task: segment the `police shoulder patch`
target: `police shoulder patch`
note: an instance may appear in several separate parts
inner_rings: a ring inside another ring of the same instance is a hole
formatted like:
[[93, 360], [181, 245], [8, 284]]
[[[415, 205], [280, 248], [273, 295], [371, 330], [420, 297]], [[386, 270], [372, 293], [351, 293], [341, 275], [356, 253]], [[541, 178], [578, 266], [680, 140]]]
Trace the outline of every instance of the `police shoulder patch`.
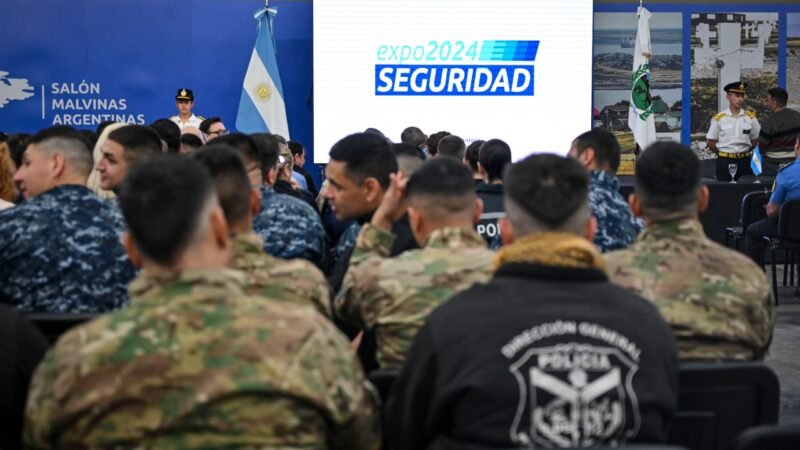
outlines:
[[713, 120], [719, 121], [720, 120], [726, 116], [726, 114], [725, 112], [721, 112], [719, 113], [713, 117]]
[[751, 111], [747, 110], [746, 112], [745, 110], [745, 115], [751, 119], [755, 119], [756, 117], [756, 113], [753, 111]]

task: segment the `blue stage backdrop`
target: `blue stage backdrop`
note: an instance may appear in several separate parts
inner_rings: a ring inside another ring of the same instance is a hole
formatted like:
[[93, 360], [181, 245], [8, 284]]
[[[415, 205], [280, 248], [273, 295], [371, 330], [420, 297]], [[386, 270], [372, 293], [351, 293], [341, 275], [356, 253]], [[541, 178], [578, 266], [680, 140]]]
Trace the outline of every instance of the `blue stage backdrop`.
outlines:
[[[54, 124], [65, 124], [93, 130], [101, 120], [112, 120], [146, 124], [176, 113], [174, 96], [178, 87], [192, 88], [195, 94], [195, 113], [207, 117], [220, 115], [228, 128], [233, 129], [244, 77], [257, 34], [257, 24], [252, 15], [265, 5], [257, 0], [0, 0], [0, 10], [4, 19], [4, 44], [0, 46], [0, 130], [6, 132], [32, 132]], [[278, 9], [275, 25], [278, 58], [292, 139], [303, 142], [312, 153], [312, 14], [310, 1], [273, 1], [269, 4]]]

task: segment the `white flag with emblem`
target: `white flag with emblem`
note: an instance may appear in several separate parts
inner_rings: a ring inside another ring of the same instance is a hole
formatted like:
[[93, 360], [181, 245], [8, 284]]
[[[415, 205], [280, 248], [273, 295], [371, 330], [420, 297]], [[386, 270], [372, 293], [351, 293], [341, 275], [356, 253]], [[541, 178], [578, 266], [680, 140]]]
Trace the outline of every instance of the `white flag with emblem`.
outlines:
[[651, 52], [649, 21], [652, 15], [645, 7], [638, 7], [638, 24], [633, 59], [631, 94], [628, 123], [636, 142], [642, 150], [656, 141], [655, 121], [654, 121], [650, 91], [650, 67], [649, 63]]

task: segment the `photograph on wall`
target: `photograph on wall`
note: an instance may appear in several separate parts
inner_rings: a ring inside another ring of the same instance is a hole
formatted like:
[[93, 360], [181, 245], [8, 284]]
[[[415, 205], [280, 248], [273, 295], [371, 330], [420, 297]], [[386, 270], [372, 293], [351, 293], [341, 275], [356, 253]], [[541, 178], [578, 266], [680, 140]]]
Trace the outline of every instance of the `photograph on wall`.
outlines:
[[740, 80], [748, 85], [744, 109], [755, 113], [757, 118], [762, 119], [770, 114], [766, 102], [767, 90], [777, 85], [778, 59], [778, 13], [745, 13], [727, 12], [723, 13], [692, 13], [691, 18], [691, 112], [691, 147], [702, 160], [715, 159], [716, 155], [707, 147], [706, 137], [712, 118], [729, 107], [723, 87], [727, 84]]
[[[637, 23], [637, 16], [635, 12], [619, 13], [594, 13], [593, 93], [593, 125], [614, 132], [622, 148], [622, 159], [619, 174], [633, 174], [633, 153], [635, 146], [633, 135], [628, 126], [628, 110], [630, 103], [631, 79]], [[652, 56], [650, 60], [651, 72], [650, 92], [652, 97], [658, 139], [672, 138], [679, 141], [681, 132], [682, 34], [682, 13], [653, 13], [650, 23]]]
[[788, 107], [796, 110], [800, 110], [800, 13], [787, 13], [787, 41], [786, 46], [787, 50], [786, 59], [786, 87], [789, 97]]

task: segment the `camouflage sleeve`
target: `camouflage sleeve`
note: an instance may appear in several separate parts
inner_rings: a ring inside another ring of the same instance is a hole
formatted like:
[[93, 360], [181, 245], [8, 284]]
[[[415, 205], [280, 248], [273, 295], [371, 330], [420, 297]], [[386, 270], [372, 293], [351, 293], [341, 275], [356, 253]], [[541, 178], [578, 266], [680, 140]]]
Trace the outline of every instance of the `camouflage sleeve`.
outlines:
[[288, 295], [294, 296], [305, 304], [309, 300], [315, 309], [329, 319], [333, 317], [332, 313], [330, 288], [322, 272], [312, 263], [306, 260], [298, 259], [283, 261], [267, 272], [267, 281], [261, 284], [261, 288], [258, 293], [269, 298], [284, 298]]
[[774, 296], [771, 286], [767, 283], [768, 291], [763, 304], [755, 305], [751, 311], [751, 319], [754, 332], [757, 340], [755, 343], [754, 355], [757, 360], [763, 360], [768, 350], [772, 340], [774, 324]]
[[329, 449], [354, 450], [377, 450], [381, 443], [380, 415], [377, 410], [377, 395], [371, 385], [366, 381], [363, 371], [355, 353], [350, 348], [349, 343], [333, 324], [320, 318], [314, 332], [296, 355], [298, 363], [293, 365], [293, 370], [286, 374], [286, 379], [296, 387], [303, 397], [316, 399], [330, 426], [328, 437]]
[[363, 329], [368, 329], [374, 326], [377, 316], [376, 306], [388, 295], [380, 286], [380, 275], [378, 269], [384, 259], [388, 257], [395, 238], [392, 234], [370, 224], [365, 224], [360, 231], [344, 280], [342, 287], [336, 297], [335, 304], [336, 311], [342, 318], [350, 323]]

